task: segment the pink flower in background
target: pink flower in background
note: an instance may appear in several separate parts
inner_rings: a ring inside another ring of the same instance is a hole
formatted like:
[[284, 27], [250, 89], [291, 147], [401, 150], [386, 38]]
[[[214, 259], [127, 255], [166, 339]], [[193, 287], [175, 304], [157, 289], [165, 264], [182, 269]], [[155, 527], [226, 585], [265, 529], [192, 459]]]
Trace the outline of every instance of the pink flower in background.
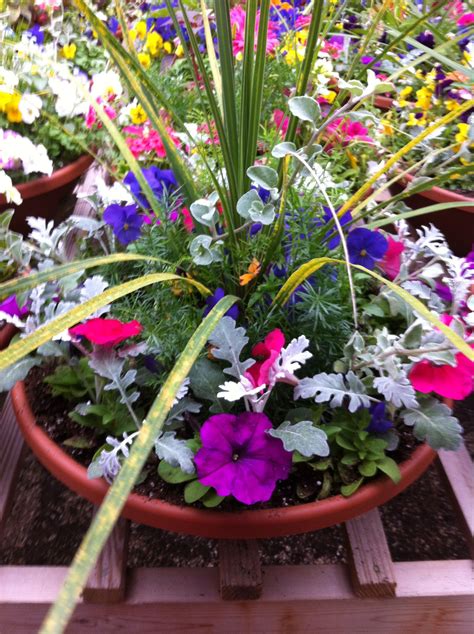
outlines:
[[[241, 6], [235, 6], [230, 13], [231, 24], [233, 35], [233, 49], [234, 57], [244, 52], [245, 37], [245, 32], [246, 12]], [[269, 21], [266, 48], [267, 54], [273, 54], [279, 44], [277, 26], [271, 21]], [[257, 12], [255, 27], [255, 51], [257, 46], [257, 38], [259, 26], [260, 15], [260, 11]]]
[[338, 59], [342, 53], [343, 47], [339, 41], [335, 41], [332, 37], [332, 39], [328, 41], [324, 41], [324, 42], [321, 48], [321, 52], [327, 53], [334, 59]]
[[93, 344], [108, 346], [113, 346], [120, 343], [128, 338], [136, 336], [142, 332], [142, 325], [136, 320], [124, 323], [116, 319], [95, 318], [68, 330], [73, 337], [84, 337]]
[[328, 132], [332, 140], [345, 146], [353, 142], [357, 142], [374, 143], [374, 141], [368, 134], [368, 129], [363, 126], [360, 122], [348, 120], [350, 119], [339, 118], [328, 126]]
[[[135, 158], [139, 158], [143, 153], [156, 153], [157, 156], [162, 159], [166, 157], [166, 151], [160, 136], [158, 132], [146, 125], [141, 126], [135, 125], [124, 127], [124, 131], [127, 135], [126, 142]], [[171, 128], [166, 129], [175, 145], [179, 146], [179, 140], [174, 134]]]
[[181, 208], [181, 213], [183, 217], [183, 224], [185, 229], [188, 233], [192, 232], [194, 228], [194, 224], [193, 219], [189, 210], [185, 207]]
[[388, 248], [383, 259], [379, 263], [379, 265], [390, 280], [394, 280], [397, 276], [400, 270], [401, 260], [401, 255], [404, 251], [405, 247], [401, 241], [395, 240], [389, 235], [387, 235], [388, 243]]
[[467, 13], [465, 14], [457, 20], [457, 25], [460, 26], [468, 26], [472, 24], [474, 24], [474, 12], [470, 12], [472, 13]]
[[276, 108], [273, 112], [273, 122], [280, 132], [280, 133], [283, 138], [286, 134], [288, 128], [289, 120], [283, 111]]
[[[97, 122], [98, 128], [102, 128], [102, 123], [98, 119], [95, 109], [91, 106], [88, 111], [85, 121], [86, 127], [90, 130]], [[98, 99], [97, 102], [102, 104], [105, 113], [109, 118], [109, 119], [113, 120], [118, 116], [114, 108], [106, 103], [103, 103], [101, 99]]]

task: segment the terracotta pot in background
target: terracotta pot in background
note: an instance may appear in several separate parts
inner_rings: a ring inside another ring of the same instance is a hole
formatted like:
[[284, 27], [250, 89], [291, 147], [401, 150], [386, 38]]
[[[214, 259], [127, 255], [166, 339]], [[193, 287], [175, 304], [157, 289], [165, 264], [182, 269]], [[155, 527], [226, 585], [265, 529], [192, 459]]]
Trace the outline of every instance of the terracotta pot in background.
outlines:
[[[474, 207], [469, 207], [465, 204], [474, 202], [474, 198], [439, 187], [433, 187], [403, 199], [404, 203], [414, 210], [423, 208], [434, 204], [451, 202], [458, 203], [457, 207], [448, 209], [411, 218], [408, 221], [411, 226], [418, 227], [432, 223], [442, 231], [449, 245], [455, 254], [459, 256], [465, 256], [472, 248], [474, 241]], [[390, 186], [390, 192], [395, 195], [403, 191], [406, 186], [414, 180], [414, 176], [407, 174], [399, 181]]]
[[[416, 480], [430, 465], [436, 454], [428, 445], [421, 445], [414, 452], [411, 457], [400, 465], [401, 481], [396, 485], [387, 477], [381, 477], [363, 486], [349, 499], [339, 495], [324, 500], [288, 507], [230, 512], [215, 511], [186, 506], [177, 506], [161, 500], [148, 498], [134, 493], [130, 494], [121, 514], [135, 522], [170, 531], [217, 539], [243, 539], [266, 538], [309, 532], [343, 522], [366, 512], [388, 501]], [[27, 397], [24, 382], [18, 382], [11, 393], [13, 406], [22, 435], [42, 465], [61, 482], [81, 496], [96, 504], [101, 503], [109, 488], [108, 484], [102, 479], [88, 479], [86, 469], [67, 454], [38, 426]]]
[[0, 195], [0, 212], [13, 207], [15, 211], [10, 227], [14, 231], [27, 235], [30, 229], [26, 221], [27, 216], [34, 216], [53, 220], [57, 223], [65, 219], [72, 209], [68, 209], [67, 203], [74, 188], [82, 175], [93, 162], [93, 158], [88, 155], [84, 155], [72, 163], [60, 169], [53, 172], [51, 176], [44, 176], [16, 186], [22, 197], [23, 201], [21, 205], [17, 206], [7, 202], [4, 195]]
[[6, 324], [0, 328], [0, 351], [4, 350], [9, 344], [11, 340], [17, 331], [16, 327], [11, 324]]

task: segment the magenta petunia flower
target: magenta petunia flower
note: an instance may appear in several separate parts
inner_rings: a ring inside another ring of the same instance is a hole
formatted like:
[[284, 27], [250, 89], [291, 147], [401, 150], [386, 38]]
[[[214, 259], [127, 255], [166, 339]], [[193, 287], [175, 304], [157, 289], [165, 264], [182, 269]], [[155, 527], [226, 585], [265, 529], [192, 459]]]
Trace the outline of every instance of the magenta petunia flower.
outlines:
[[[233, 35], [233, 55], [237, 56], [243, 53], [245, 44], [245, 33], [246, 11], [241, 6], [237, 6], [231, 9], [230, 18]], [[266, 43], [266, 53], [270, 55], [274, 53], [279, 44], [278, 33], [277, 26], [269, 20]], [[257, 44], [257, 37], [259, 28], [260, 14], [259, 10], [256, 15], [255, 30], [255, 42], [254, 47], [256, 50]]]
[[272, 423], [265, 414], [248, 412], [237, 415], [221, 414], [210, 417], [201, 428], [202, 447], [195, 456], [195, 461], [199, 482], [205, 486], [212, 486], [220, 496], [232, 495], [239, 501], [248, 505], [269, 500], [276, 486], [277, 481], [286, 479], [290, 473], [292, 462], [292, 454], [285, 450], [281, 441], [268, 435], [267, 430], [272, 428]]
[[109, 346], [113, 346], [123, 341], [128, 338], [133, 337], [141, 333], [142, 327], [140, 323], [135, 320], [125, 323], [115, 319], [93, 318], [88, 321], [73, 328], [69, 329], [69, 333], [75, 337], [83, 336], [92, 343], [99, 345]]
[[379, 263], [379, 265], [389, 279], [394, 280], [397, 276], [400, 270], [401, 262], [401, 254], [404, 252], [405, 248], [402, 242], [394, 239], [389, 235], [387, 235], [388, 247], [383, 259]]
[[252, 350], [252, 355], [260, 359], [247, 370], [246, 375], [255, 387], [263, 385], [269, 385], [271, 381], [269, 374], [282, 349], [285, 344], [285, 337], [283, 333], [280, 329], [275, 329], [266, 336], [264, 341], [255, 345]]
[[29, 309], [28, 303], [21, 307], [18, 304], [17, 300], [16, 295], [11, 295], [2, 302], [0, 304], [0, 312], [4, 312], [12, 317], [23, 317], [28, 313]]
[[469, 360], [465, 355], [459, 352], [456, 356], [456, 367], [448, 365], [438, 365], [426, 360], [416, 363], [412, 368], [409, 374], [409, 379], [414, 389], [423, 393], [428, 393], [433, 392], [445, 398], [449, 398], [455, 400], [462, 400], [468, 397], [474, 391], [474, 363]]

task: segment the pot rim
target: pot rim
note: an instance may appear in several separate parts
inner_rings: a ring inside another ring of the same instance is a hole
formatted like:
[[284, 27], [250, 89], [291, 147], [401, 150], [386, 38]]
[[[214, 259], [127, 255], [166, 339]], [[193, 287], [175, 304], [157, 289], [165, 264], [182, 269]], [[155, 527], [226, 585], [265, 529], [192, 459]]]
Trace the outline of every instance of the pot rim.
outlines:
[[[57, 189], [70, 182], [85, 171], [93, 162], [94, 158], [86, 153], [71, 163], [57, 170], [53, 171], [50, 176], [45, 175], [23, 183], [15, 185], [24, 200], [40, 195], [44, 194], [50, 191]], [[0, 194], [0, 205], [7, 204], [6, 197]]]
[[[462, 204], [467, 202], [472, 203], [474, 199], [464, 195], [441, 187], [434, 186], [415, 194], [437, 202], [458, 202]], [[405, 174], [400, 180], [401, 182], [408, 183], [412, 183], [415, 177], [411, 174]], [[460, 208], [469, 213], [474, 213], [474, 206], [472, 207]]]
[[[244, 539], [267, 538], [309, 532], [349, 520], [384, 503], [402, 491], [418, 478], [428, 467], [436, 456], [436, 452], [424, 443], [416, 448], [411, 456], [399, 465], [402, 477], [400, 483], [394, 484], [386, 475], [364, 485], [352, 496], [348, 498], [338, 495], [319, 501], [287, 507], [229, 512], [199, 509], [189, 506], [179, 506], [157, 499], [150, 499], [135, 493], [130, 494], [121, 514], [135, 522], [170, 531], [204, 537], [222, 539]], [[110, 487], [103, 479], [88, 480], [86, 468], [77, 462], [64, 451], [38, 426], [28, 400], [24, 382], [17, 382], [11, 393], [13, 407], [23, 437], [43, 466], [65, 485], [92, 503], [100, 504]]]

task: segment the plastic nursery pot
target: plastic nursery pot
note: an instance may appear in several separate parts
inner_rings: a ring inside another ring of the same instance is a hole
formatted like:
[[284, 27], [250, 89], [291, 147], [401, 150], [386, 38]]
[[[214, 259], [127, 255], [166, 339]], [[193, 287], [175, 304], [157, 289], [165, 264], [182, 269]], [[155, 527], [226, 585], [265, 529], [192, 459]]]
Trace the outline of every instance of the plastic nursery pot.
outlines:
[[[449, 245], [455, 254], [459, 256], [464, 256], [471, 251], [474, 240], [474, 207], [464, 206], [468, 203], [474, 202], [474, 197], [470, 197], [457, 192], [438, 187], [433, 187], [408, 197], [403, 200], [410, 208], [417, 210], [438, 203], [459, 203], [456, 207], [436, 212], [421, 215], [408, 220], [410, 225], [417, 228], [432, 223], [442, 231]], [[390, 192], [395, 195], [403, 191], [406, 186], [414, 180], [414, 176], [407, 174], [394, 184], [390, 186]]]
[[[130, 494], [121, 515], [138, 523], [175, 532], [220, 539], [243, 539], [266, 538], [309, 532], [343, 522], [366, 512], [386, 502], [402, 491], [422, 475], [437, 454], [426, 444], [419, 446], [407, 460], [399, 465], [401, 473], [401, 481], [396, 485], [387, 477], [383, 477], [363, 486], [349, 499], [339, 495], [320, 501], [290, 507], [229, 512], [213, 511], [186, 506], [177, 506], [161, 500], [148, 498], [134, 493]], [[24, 383], [19, 381], [12, 390], [12, 403], [21, 432], [26, 442], [43, 466], [65, 485], [92, 503], [99, 504], [103, 499], [109, 487], [103, 479], [88, 479], [86, 469], [67, 454], [38, 426], [28, 400]]]
[[0, 351], [1, 351], [8, 347], [11, 340], [17, 331], [17, 329], [11, 324], [6, 324], [0, 328]]
[[4, 195], [0, 195], [0, 212], [13, 207], [15, 211], [10, 227], [14, 231], [27, 235], [30, 229], [26, 221], [27, 216], [42, 217], [49, 221], [53, 219], [56, 223], [65, 219], [72, 210], [67, 204], [71, 194], [80, 177], [93, 162], [93, 158], [88, 155], [84, 155], [69, 165], [55, 171], [49, 176], [44, 176], [16, 186], [22, 197], [23, 201], [20, 205], [15, 207], [12, 203], [8, 203]]

